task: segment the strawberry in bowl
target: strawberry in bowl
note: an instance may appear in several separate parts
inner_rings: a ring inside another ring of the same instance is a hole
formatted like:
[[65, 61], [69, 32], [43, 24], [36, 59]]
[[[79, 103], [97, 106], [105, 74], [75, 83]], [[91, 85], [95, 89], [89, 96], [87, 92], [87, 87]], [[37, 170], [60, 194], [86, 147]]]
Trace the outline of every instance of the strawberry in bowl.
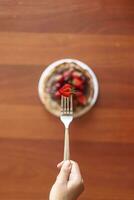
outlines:
[[66, 85], [62, 85], [64, 86], [60, 88], [58, 92], [59, 92], [60, 96], [70, 97], [73, 93], [73, 92], [71, 84], [64, 84]]
[[49, 111], [53, 114], [57, 116], [60, 116], [61, 96], [69, 97], [71, 94], [73, 97], [73, 103], [74, 117], [76, 117], [80, 116], [84, 114], [93, 106], [96, 101], [98, 94], [98, 82], [96, 77], [93, 71], [85, 64], [77, 60], [71, 59], [63, 59], [65, 60], [60, 60], [53, 63], [45, 69], [42, 75], [41, 76], [38, 89], [39, 89], [39, 96], [42, 102]]

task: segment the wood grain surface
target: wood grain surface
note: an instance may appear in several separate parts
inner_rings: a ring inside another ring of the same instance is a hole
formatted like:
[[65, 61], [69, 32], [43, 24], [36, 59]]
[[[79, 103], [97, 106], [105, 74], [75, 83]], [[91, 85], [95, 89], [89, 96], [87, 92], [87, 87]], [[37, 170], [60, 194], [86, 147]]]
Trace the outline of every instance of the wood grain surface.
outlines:
[[58, 173], [56, 167], [57, 163], [62, 160], [63, 154], [63, 143], [64, 131], [63, 126], [58, 119], [47, 112], [39, 101], [37, 88], [39, 79], [42, 72], [48, 64], [56, 60], [63, 58], [75, 58], [83, 61], [92, 67], [98, 78], [100, 86], [100, 94], [96, 105], [89, 113], [73, 122], [71, 128], [71, 158], [75, 160], [79, 163], [83, 176], [85, 184], [85, 191], [78, 199], [89, 200], [134, 200], [134, 0], [96, 0], [92, 1], [72, 0], [65, 1], [59, 0], [56, 1], [52, 0], [0, 0], [0, 200], [43, 200], [48, 199], [50, 189]]

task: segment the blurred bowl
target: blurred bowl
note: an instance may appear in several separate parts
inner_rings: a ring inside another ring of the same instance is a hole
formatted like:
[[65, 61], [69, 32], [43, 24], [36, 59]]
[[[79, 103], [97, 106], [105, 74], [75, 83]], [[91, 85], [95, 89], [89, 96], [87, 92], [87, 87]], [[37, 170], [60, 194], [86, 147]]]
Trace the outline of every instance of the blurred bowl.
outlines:
[[45, 81], [48, 76], [54, 69], [56, 67], [59, 65], [66, 63], [74, 63], [78, 65], [83, 69], [87, 71], [92, 79], [93, 94], [92, 97], [89, 97], [87, 106], [83, 107], [79, 112], [74, 113], [74, 117], [79, 117], [83, 115], [89, 111], [94, 105], [96, 102], [98, 96], [99, 90], [99, 86], [97, 78], [95, 74], [91, 68], [86, 64], [78, 60], [74, 59], [62, 59], [57, 61], [56, 61], [51, 64], [47, 67], [45, 69], [41, 75], [38, 86], [38, 91], [39, 97], [41, 101], [47, 110], [54, 115], [58, 117], [60, 116], [60, 105], [57, 104], [57, 102], [52, 102], [55, 104], [53, 105], [57, 107], [56, 111], [55, 109], [52, 109], [52, 107], [48, 105], [48, 101], [46, 101], [46, 94], [44, 92]]

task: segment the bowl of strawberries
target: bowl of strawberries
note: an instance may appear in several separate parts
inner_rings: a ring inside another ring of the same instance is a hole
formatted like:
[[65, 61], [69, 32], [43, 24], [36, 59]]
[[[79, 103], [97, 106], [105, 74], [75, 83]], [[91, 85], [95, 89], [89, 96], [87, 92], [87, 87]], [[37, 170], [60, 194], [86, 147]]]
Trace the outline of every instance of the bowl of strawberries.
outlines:
[[81, 116], [87, 112], [92, 108], [95, 103], [97, 99], [99, 90], [97, 78], [95, 74], [91, 68], [89, 66], [82, 62], [78, 60], [74, 59], [61, 59], [51, 64], [47, 67], [45, 69], [41, 75], [38, 86], [38, 90], [39, 96], [41, 101], [49, 112], [59, 117], [61, 112], [61, 96], [69, 97], [71, 94], [73, 98], [73, 105], [74, 117], [78, 117]]

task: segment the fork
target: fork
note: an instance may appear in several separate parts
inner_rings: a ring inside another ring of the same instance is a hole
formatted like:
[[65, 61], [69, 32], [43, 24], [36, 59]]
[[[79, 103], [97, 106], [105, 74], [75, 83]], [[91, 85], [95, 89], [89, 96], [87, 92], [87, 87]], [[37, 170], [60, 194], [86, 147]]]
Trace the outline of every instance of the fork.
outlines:
[[69, 126], [73, 119], [73, 102], [72, 95], [69, 97], [67, 97], [61, 96], [61, 112], [60, 119], [64, 125], [65, 126], [65, 130], [64, 145], [64, 160], [70, 160], [70, 152], [69, 137]]

